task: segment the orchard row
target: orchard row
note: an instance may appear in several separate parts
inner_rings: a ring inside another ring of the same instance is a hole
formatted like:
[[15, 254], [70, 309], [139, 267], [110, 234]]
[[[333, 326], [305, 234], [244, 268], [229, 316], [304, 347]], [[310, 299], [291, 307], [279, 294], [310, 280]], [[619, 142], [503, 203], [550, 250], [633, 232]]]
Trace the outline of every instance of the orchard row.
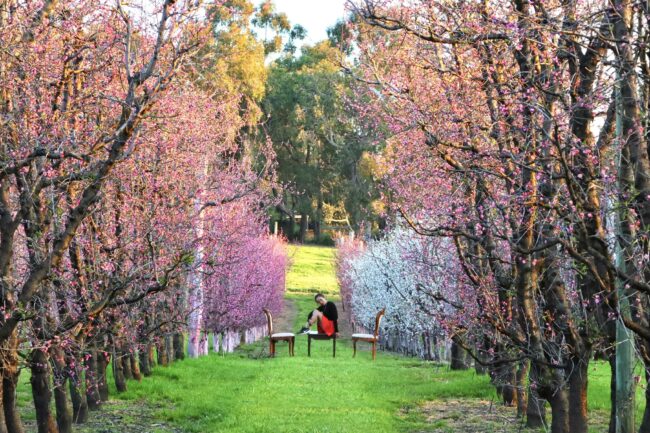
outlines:
[[[545, 424], [545, 402], [552, 412], [551, 432], [587, 433], [588, 427], [587, 396], [589, 367], [595, 358], [609, 361], [612, 368], [612, 413], [609, 431], [632, 432], [634, 420], [634, 364], [638, 358], [650, 372], [650, 102], [649, 11], [646, 4], [627, 1], [451, 1], [419, 0], [411, 2], [350, 1], [355, 18], [356, 63], [347, 71], [357, 79], [364, 111], [385, 126], [386, 147], [376, 159], [377, 175], [395, 232], [358, 250], [348, 245], [340, 259], [339, 276], [357, 320], [367, 326], [378, 309], [387, 307], [387, 324], [408, 336], [442, 331], [489, 372], [507, 404], [516, 405], [530, 427]], [[650, 432], [650, 407], [647, 401], [640, 431]]]
[[85, 422], [88, 408], [97, 409], [108, 396], [106, 372], [110, 360], [118, 391], [126, 389], [126, 378], [150, 373], [156, 351], [159, 364], [184, 356], [186, 334], [191, 357], [205, 353], [208, 332], [228, 336], [264, 325], [263, 306], [277, 312], [281, 306], [287, 260], [282, 240], [268, 235], [266, 209], [273, 204], [273, 152], [267, 145], [247, 149], [239, 134], [245, 123], [241, 107], [241, 94], [199, 80], [208, 67], [201, 49], [213, 38], [213, 28], [200, 2], [166, 0], [147, 3], [79, 0], [71, 2], [0, 2], [0, 309], [0, 354], [1, 391], [0, 432], [25, 432], [16, 403], [16, 388], [21, 369], [29, 372], [39, 433], [71, 432], [73, 422]]

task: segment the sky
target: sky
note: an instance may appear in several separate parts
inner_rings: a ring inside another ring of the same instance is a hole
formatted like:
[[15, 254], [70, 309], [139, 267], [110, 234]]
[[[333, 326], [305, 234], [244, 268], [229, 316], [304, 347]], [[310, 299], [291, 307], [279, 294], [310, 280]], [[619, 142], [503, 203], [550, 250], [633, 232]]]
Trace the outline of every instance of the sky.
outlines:
[[[311, 45], [327, 37], [326, 29], [336, 23], [336, 21], [344, 18], [346, 14], [345, 9], [345, 0], [273, 0], [277, 11], [286, 13], [292, 25], [301, 24], [307, 31], [307, 36], [303, 42], [296, 44], [299, 46], [303, 44]], [[264, 0], [255, 0], [255, 4], [258, 5]]]

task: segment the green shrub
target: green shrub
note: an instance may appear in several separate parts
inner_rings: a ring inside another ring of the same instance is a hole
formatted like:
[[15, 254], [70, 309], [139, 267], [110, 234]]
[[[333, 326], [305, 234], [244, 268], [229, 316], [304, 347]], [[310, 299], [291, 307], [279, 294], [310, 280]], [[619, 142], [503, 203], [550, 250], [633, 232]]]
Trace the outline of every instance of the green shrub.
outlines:
[[313, 237], [305, 241], [305, 243], [308, 244], [324, 246], [332, 247], [336, 245], [335, 241], [331, 234], [327, 232], [323, 232], [319, 237]]

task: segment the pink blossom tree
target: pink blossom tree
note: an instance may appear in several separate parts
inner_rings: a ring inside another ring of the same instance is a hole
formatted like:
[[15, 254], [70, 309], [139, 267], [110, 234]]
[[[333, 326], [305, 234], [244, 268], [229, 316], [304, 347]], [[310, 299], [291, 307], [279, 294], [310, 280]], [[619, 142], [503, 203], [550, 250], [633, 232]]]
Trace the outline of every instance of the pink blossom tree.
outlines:
[[[0, 344], [3, 348], [0, 432], [23, 432], [15, 401], [19, 366], [18, 350], [27, 351], [39, 432], [70, 432], [72, 421], [83, 422], [87, 410], [108, 397], [106, 371], [110, 358], [118, 387], [126, 387], [125, 378], [139, 377], [138, 358], [150, 366], [153, 340], [160, 342], [158, 356], [168, 356], [170, 335], [180, 336], [191, 310], [187, 294], [188, 274], [207, 265], [196, 252], [211, 246], [197, 227], [212, 228], [201, 215], [216, 219], [233, 211], [227, 205], [242, 200], [241, 209], [256, 219], [251, 226], [260, 231], [265, 194], [260, 185], [271, 167], [254, 170], [252, 164], [237, 155], [236, 133], [241, 124], [237, 95], [211, 94], [194, 85], [197, 58], [192, 56], [207, 39], [211, 29], [201, 2], [177, 1], [148, 2], [144, 9], [128, 2], [93, 2], [82, 0], [67, 4], [55, 1], [18, 3], [10, 1], [0, 3], [0, 24], [3, 30], [0, 75], [0, 109], [3, 121], [0, 157], [0, 261], [3, 315], [0, 324]], [[49, 404], [54, 396], [57, 421]], [[68, 414], [68, 398], [73, 402], [73, 412]], [[30, 337], [24, 342], [18, 340], [18, 333]], [[256, 242], [267, 245], [262, 234]]]

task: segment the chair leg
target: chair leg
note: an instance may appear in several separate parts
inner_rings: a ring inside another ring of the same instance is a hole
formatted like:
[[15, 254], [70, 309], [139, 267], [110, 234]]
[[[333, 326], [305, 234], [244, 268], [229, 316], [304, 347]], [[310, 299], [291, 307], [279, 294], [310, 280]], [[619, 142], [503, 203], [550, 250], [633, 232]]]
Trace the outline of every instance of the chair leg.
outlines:
[[334, 338], [333, 341], [333, 358], [335, 358], [336, 354], [336, 338]]
[[294, 348], [295, 340], [296, 339], [292, 338], [289, 341], [289, 352], [290, 356], [294, 356]]
[[308, 355], [310, 358], [311, 354], [311, 336], [308, 336]]
[[373, 341], [372, 344], [372, 356], [373, 362], [376, 358], [376, 342]]
[[272, 339], [270, 342], [270, 357], [275, 357], [275, 343]]
[[353, 339], [353, 358], [356, 357], [357, 345], [357, 340], [355, 339]]

